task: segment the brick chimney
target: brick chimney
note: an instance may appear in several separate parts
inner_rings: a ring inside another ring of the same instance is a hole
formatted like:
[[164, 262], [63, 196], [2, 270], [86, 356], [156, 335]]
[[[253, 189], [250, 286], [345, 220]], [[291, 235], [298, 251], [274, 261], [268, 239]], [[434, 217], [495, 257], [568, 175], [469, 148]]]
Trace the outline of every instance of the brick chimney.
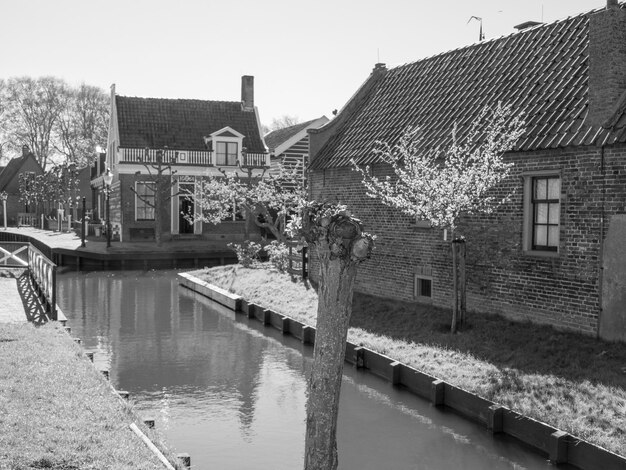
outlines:
[[244, 112], [245, 111], [254, 111], [254, 76], [242, 76], [241, 89], [241, 99]]
[[588, 123], [594, 126], [600, 126], [606, 123], [613, 115], [620, 101], [626, 97], [626, 9], [620, 7], [617, 0], [607, 0], [606, 9], [595, 13], [590, 16], [589, 32], [589, 106]]
[[23, 146], [22, 144], [22, 156], [28, 156], [26, 155], [30, 154], [30, 149], [28, 145], [24, 144]]

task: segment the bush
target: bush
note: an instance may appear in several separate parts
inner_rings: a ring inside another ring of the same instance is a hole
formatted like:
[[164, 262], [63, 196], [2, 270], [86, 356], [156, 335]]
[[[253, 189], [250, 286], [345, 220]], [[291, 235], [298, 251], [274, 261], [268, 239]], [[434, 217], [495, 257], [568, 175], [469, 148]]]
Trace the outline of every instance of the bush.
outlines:
[[265, 246], [264, 249], [268, 254], [270, 263], [280, 272], [286, 272], [289, 265], [289, 261], [288, 257], [289, 251], [288, 247], [284, 243], [274, 240], [270, 244]]
[[245, 267], [252, 267], [255, 262], [259, 260], [259, 253], [261, 249], [261, 245], [255, 242], [249, 240], [245, 240], [242, 244], [230, 243], [227, 246], [233, 250], [236, 254], [238, 261], [238, 263]]

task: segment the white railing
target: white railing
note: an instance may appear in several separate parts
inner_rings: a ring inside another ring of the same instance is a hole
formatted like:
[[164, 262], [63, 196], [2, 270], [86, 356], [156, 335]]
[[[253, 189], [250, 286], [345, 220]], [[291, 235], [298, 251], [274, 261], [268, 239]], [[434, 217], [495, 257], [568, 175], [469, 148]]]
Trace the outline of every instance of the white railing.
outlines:
[[244, 153], [241, 157], [242, 167], [256, 167], [261, 168], [270, 166], [270, 157], [268, 153]]
[[34, 213], [18, 213], [18, 227], [21, 226], [30, 226], [37, 227], [37, 215]]
[[165, 164], [186, 165], [209, 166], [213, 164], [212, 153], [207, 151], [192, 151], [170, 150], [165, 151], [153, 149], [124, 148], [120, 150], [120, 163], [151, 163], [155, 164], [161, 161]]
[[30, 277], [37, 293], [41, 296], [47, 311], [53, 320], [57, 320], [56, 297], [56, 276], [57, 266], [35, 247], [29, 244], [28, 253], [28, 264]]
[[[164, 164], [202, 166], [216, 166], [215, 153], [208, 151], [184, 150], [165, 150], [130, 148], [122, 148], [120, 151], [120, 163], [139, 163], [158, 164], [159, 160]], [[241, 161], [241, 166], [246, 167], [261, 168], [270, 166], [270, 157], [268, 153], [248, 153], [242, 152], [236, 165], [231, 165], [221, 164], [217, 166], [237, 166]]]

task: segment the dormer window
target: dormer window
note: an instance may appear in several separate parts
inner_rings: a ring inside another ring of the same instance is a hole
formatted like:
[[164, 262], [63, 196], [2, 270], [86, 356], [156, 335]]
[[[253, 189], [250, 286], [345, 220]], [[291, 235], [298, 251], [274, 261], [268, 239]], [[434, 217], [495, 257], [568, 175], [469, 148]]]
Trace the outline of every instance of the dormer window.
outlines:
[[233, 166], [237, 164], [238, 156], [238, 142], [232, 142], [216, 141], [216, 166]]
[[218, 167], [225, 166], [236, 166], [240, 158], [240, 154], [243, 144], [244, 135], [232, 128], [227, 126], [209, 135], [204, 137], [206, 147], [213, 153], [212, 164]]

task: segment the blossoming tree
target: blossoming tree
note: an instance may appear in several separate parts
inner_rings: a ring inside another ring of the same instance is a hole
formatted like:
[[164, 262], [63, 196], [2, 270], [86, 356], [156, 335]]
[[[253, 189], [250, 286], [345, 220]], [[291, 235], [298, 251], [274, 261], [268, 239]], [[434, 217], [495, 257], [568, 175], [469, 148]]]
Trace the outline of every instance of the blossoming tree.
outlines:
[[221, 176], [212, 176], [202, 180], [201, 191], [201, 197], [197, 200], [200, 210], [195, 219], [214, 224], [218, 224], [232, 216], [236, 211], [240, 210], [244, 212], [247, 220], [246, 225], [246, 239], [249, 235], [248, 221], [271, 232], [277, 240], [284, 243], [288, 239], [285, 230], [288, 217], [306, 200], [306, 191], [297, 167], [286, 167], [280, 164], [277, 171], [267, 175], [253, 176], [252, 171], [243, 167], [238, 171], [227, 172], [221, 169]]
[[[452, 130], [452, 143], [445, 148], [425, 149], [423, 145], [423, 136], [419, 128], [408, 128], [396, 144], [377, 142], [373, 151], [380, 160], [392, 166], [395, 177], [379, 178], [373, 175], [369, 167], [361, 168], [353, 161], [354, 169], [361, 174], [368, 195], [417, 219], [430, 221], [431, 226], [451, 231], [453, 274], [453, 312], [451, 326], [452, 333], [456, 332], [458, 323], [465, 320], [465, 309], [464, 238], [456, 233], [462, 214], [490, 213], [501, 203], [508, 199], [491, 190], [510, 175], [512, 164], [503, 158], [504, 153], [512, 149], [523, 132], [524, 123], [521, 117], [513, 115], [511, 107], [499, 103], [496, 107], [484, 107], [473, 121], [462, 139], [457, 137], [457, 126]], [[463, 266], [459, 274], [459, 260]]]

